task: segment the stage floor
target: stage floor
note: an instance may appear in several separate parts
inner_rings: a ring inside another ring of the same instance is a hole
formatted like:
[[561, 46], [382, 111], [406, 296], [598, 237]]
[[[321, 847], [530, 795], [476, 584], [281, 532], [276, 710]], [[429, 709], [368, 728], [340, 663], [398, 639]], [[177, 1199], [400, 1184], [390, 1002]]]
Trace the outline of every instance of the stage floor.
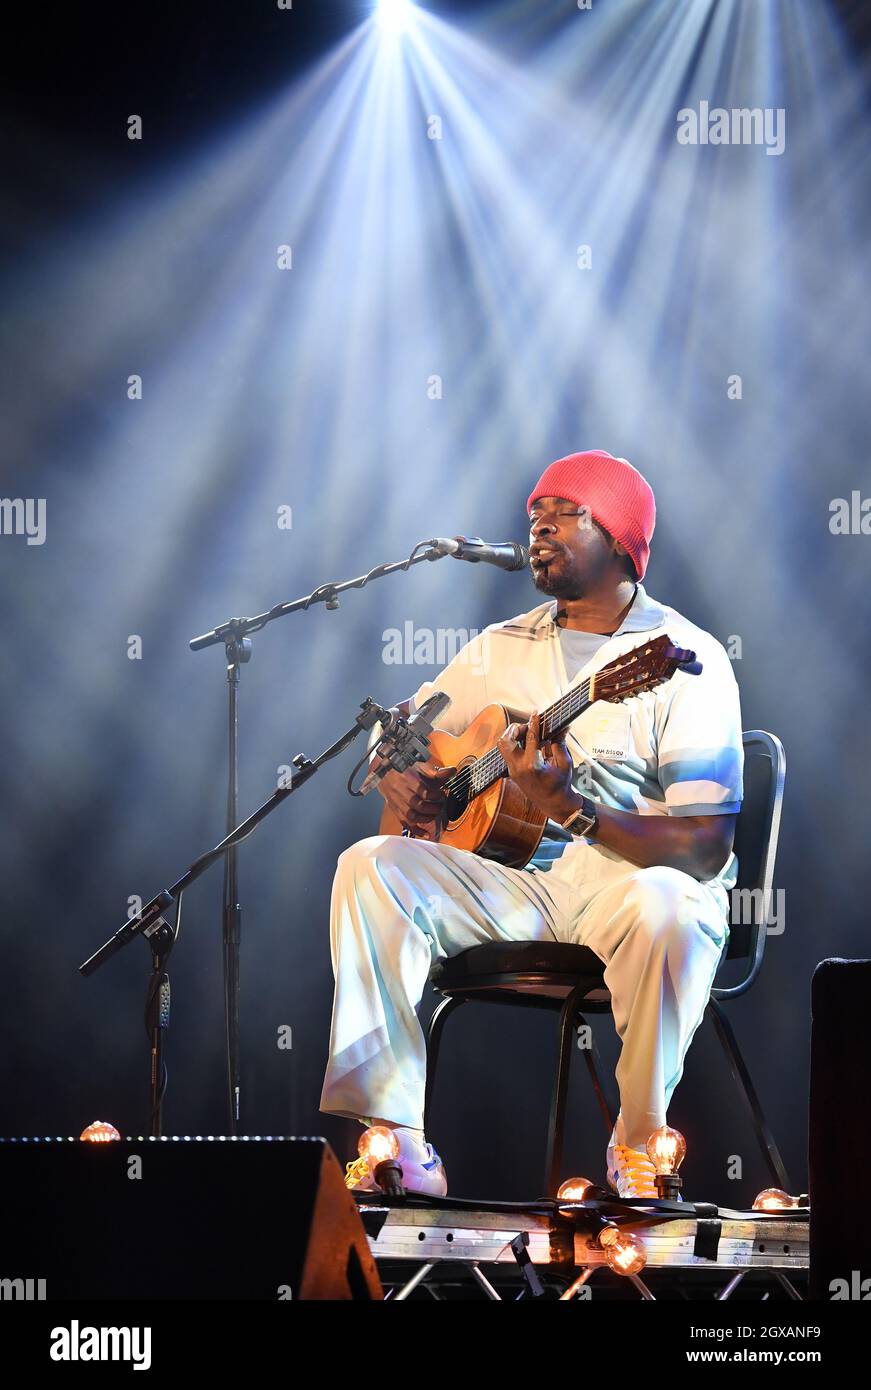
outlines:
[[[805, 1298], [807, 1285], [809, 1208], [772, 1212], [734, 1210], [711, 1204], [599, 1200], [578, 1203], [536, 1202], [524, 1205], [420, 1197], [392, 1198], [374, 1194], [354, 1194], [388, 1298], [416, 1295], [439, 1297], [485, 1296], [495, 1298], [537, 1295], [536, 1285], [551, 1296], [590, 1297], [593, 1286], [597, 1297], [736, 1299]], [[596, 1236], [604, 1220], [631, 1230], [643, 1247], [647, 1263], [638, 1276], [621, 1276], [612, 1272]]]

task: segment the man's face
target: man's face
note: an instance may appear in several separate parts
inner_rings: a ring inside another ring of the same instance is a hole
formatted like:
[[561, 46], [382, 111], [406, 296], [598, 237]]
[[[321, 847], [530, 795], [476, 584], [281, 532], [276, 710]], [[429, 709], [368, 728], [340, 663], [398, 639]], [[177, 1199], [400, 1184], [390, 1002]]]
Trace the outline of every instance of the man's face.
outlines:
[[619, 574], [621, 562], [615, 554], [609, 534], [593, 519], [589, 509], [562, 498], [545, 497], [536, 499], [530, 512], [530, 564], [535, 587], [544, 594], [565, 599], [581, 598], [595, 588], [611, 570]]

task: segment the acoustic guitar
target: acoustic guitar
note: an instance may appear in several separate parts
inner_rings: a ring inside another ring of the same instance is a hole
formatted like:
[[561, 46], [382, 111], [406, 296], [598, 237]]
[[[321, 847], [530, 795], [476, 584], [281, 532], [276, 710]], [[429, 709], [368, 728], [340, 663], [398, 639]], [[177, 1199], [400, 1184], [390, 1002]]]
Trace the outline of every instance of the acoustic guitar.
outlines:
[[[456, 771], [442, 786], [445, 801], [437, 836], [440, 842], [477, 853], [512, 867], [522, 868], [537, 851], [548, 818], [507, 775], [507, 765], [495, 742], [517, 717], [501, 704], [489, 704], [479, 713], [462, 735], [456, 736], [436, 729], [429, 737], [431, 760], [444, 767], [456, 766]], [[664, 634], [614, 660], [540, 712], [541, 742], [558, 737], [596, 701], [618, 703], [663, 684], [678, 670], [697, 675], [702, 669], [693, 652], [679, 648]], [[379, 828], [380, 834], [409, 834], [398, 818], [385, 804]]]

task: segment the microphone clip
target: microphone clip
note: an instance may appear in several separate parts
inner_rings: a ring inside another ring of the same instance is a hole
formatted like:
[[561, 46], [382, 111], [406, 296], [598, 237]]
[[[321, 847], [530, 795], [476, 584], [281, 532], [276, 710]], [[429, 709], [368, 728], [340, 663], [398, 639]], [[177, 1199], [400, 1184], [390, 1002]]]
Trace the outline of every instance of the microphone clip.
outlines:
[[364, 796], [377, 784], [389, 769], [404, 772], [415, 763], [429, 761], [429, 737], [433, 731], [433, 725], [452, 701], [445, 692], [435, 691], [409, 719], [396, 709], [383, 709], [373, 703], [372, 710], [365, 710], [357, 719], [365, 728], [364, 720], [369, 720], [368, 728], [381, 721], [382, 731], [376, 744], [366, 754], [378, 753], [381, 759], [380, 765], [369, 772], [355, 795]]
[[409, 720], [396, 710], [389, 710], [390, 722], [384, 729], [382, 737], [386, 745], [385, 760], [395, 771], [404, 772], [415, 763], [429, 761], [429, 738], [435, 721], [451, 702], [449, 696], [439, 691], [428, 698]]

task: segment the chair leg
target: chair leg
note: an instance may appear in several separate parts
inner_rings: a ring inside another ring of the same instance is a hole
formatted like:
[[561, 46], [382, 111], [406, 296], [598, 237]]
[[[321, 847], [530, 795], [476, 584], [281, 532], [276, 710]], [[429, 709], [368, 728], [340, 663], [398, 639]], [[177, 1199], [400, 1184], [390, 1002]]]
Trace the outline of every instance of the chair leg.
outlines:
[[788, 1192], [794, 1191], [775, 1140], [767, 1122], [749, 1072], [739, 1048], [731, 1025], [718, 1001], [711, 997], [708, 1004], [721, 1043], [729, 1063], [732, 1074], [748, 1105], [755, 1130], [766, 1164], [776, 1186]]
[[467, 1001], [461, 996], [447, 996], [442, 999], [434, 1011], [428, 1026], [426, 1036], [426, 1081], [424, 1107], [424, 1133], [426, 1134], [430, 1111], [443, 1029], [449, 1015]]
[[580, 986], [572, 990], [566, 998], [560, 1012], [558, 1056], [550, 1107], [545, 1170], [545, 1198], [555, 1199], [560, 1180], [564, 1134], [565, 1115], [577, 1003], [582, 991]]
[[[591, 1040], [590, 1047], [582, 1050], [599, 1107], [603, 1117], [609, 1140], [613, 1131], [617, 1117], [613, 1115], [602, 1085], [600, 1071], [600, 1059], [594, 1036], [591, 1029]], [[579, 1024], [587, 1026], [586, 1019], [580, 1014], [576, 1014], [574, 1021], [575, 1025]]]

